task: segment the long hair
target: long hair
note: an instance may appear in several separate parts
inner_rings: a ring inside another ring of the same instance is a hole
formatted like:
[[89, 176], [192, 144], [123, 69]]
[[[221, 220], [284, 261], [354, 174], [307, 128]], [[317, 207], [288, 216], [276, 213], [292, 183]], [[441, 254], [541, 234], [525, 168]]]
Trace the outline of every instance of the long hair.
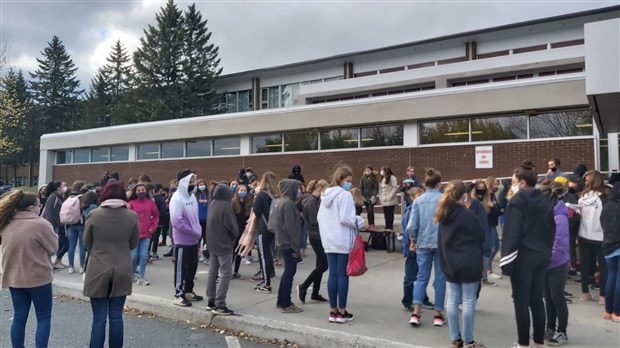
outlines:
[[355, 205], [359, 207], [364, 205], [364, 199], [359, 188], [353, 187], [355, 188], [351, 188], [350, 192], [353, 198], [354, 202]]
[[[489, 213], [490, 209], [490, 205], [491, 201], [490, 194], [488, 187], [484, 181], [479, 181], [472, 187], [471, 192], [470, 194], [472, 199], [476, 199], [480, 200], [486, 212], [487, 213]], [[485, 193], [482, 198], [483, 199], [479, 199], [479, 198], [476, 192], [478, 185], [484, 184], [486, 192]]]
[[146, 191], [146, 197], [147, 199], [151, 199], [151, 196], [148, 189], [147, 188], [146, 184], [140, 182], [133, 187], [131, 191], [131, 196], [130, 194], [129, 200], [133, 200], [137, 199], [137, 188], [140, 187], [144, 187]]
[[349, 176], [353, 176], [353, 172], [350, 166], [346, 165], [339, 165], [335, 170], [332, 176], [332, 180], [330, 184], [332, 187], [339, 186], [341, 181], [345, 179], [345, 178]]
[[384, 172], [384, 179], [385, 184], [390, 184], [391, 178], [393, 174], [391, 168], [387, 166], [381, 168]]
[[45, 196], [48, 197], [52, 196], [50, 195], [57, 191], [58, 188], [62, 186], [62, 182], [60, 181], [50, 181], [46, 186]]
[[581, 195], [583, 195], [591, 191], [599, 192], [603, 192], [604, 186], [604, 181], [603, 177], [601, 173], [595, 170], [591, 170], [584, 174], [584, 183], [585, 181], [584, 189]]
[[329, 183], [325, 180], [323, 179], [319, 179], [321, 180], [313, 180], [308, 184], [307, 191], [308, 193], [312, 194], [316, 189], [320, 189], [322, 191], [329, 187]]
[[89, 191], [82, 196], [81, 204], [81, 208], [84, 209], [88, 208], [89, 206], [93, 204], [97, 204], [98, 196], [99, 195], [95, 192]]
[[[246, 216], [249, 216], [250, 210], [252, 206], [253, 202], [253, 198], [249, 194], [249, 190], [246, 185], [240, 184], [237, 189], [233, 194], [232, 203], [232, 207], [235, 214], [239, 214], [242, 210], [241, 206], [244, 205], [245, 211]], [[243, 187], [247, 188], [246, 189], [247, 194], [242, 203], [239, 194], [239, 189]]]
[[280, 193], [277, 181], [274, 173], [269, 171], [264, 173], [261, 179], [261, 191], [266, 191], [269, 193], [274, 197], [278, 197]]
[[38, 196], [33, 193], [24, 192], [21, 190], [14, 190], [4, 195], [0, 200], [0, 235], [4, 229], [11, 221], [17, 211], [26, 211], [29, 206], [37, 205], [38, 200]]
[[465, 184], [460, 180], [451, 180], [444, 189], [444, 192], [439, 201], [434, 220], [435, 223], [441, 223], [446, 221], [451, 210], [458, 204], [462, 197], [466, 194], [467, 190]]
[[[364, 170], [369, 169], [371, 173], [367, 178], [369, 181], [373, 183], [377, 183], [377, 177], [375, 172], [372, 167], [373, 166], [367, 165]], [[364, 177], [364, 175], [362, 172], [362, 177]]]

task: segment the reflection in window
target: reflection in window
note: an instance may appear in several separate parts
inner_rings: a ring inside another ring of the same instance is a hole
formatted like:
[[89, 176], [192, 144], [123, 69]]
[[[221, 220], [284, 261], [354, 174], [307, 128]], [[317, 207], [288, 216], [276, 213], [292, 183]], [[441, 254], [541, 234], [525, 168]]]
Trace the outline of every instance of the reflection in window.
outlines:
[[318, 150], [318, 132], [301, 132], [299, 133], [290, 133], [284, 135], [285, 151], [303, 151]]
[[214, 139], [213, 151], [213, 155], [217, 156], [232, 155], [240, 155], [240, 137], [231, 137], [229, 138], [222, 138]]
[[110, 150], [110, 161], [127, 161], [129, 156], [129, 146], [127, 145], [122, 145], [118, 146], [112, 146]]
[[149, 144], [140, 144], [138, 147], [138, 159], [158, 159], [159, 157], [159, 144], [153, 143]]
[[530, 116], [530, 138], [549, 138], [558, 137], [581, 136], [589, 136], [593, 135], [592, 119], [589, 110], [580, 110], [576, 111], [569, 111], [557, 112], [541, 113], [537, 115]]
[[237, 112], [237, 92], [226, 93], [226, 112], [229, 113]]
[[88, 163], [90, 160], [90, 149], [77, 149], [73, 151], [74, 153], [73, 163]]
[[261, 153], [282, 152], [282, 134], [275, 134], [277, 135], [272, 135], [252, 136], [252, 153]]
[[420, 143], [425, 144], [448, 143], [465, 142], [469, 141], [469, 119], [462, 119], [460, 120], [454, 120], [431, 122], [426, 122], [420, 123]]
[[56, 164], [67, 164], [72, 163], [72, 152], [71, 150], [68, 150], [64, 151], [57, 151], [56, 154]]
[[524, 115], [512, 115], [510, 116], [471, 119], [472, 141], [502, 140], [513, 139], [527, 139], [527, 117]]
[[251, 89], [246, 91], [242, 91], [238, 92], [238, 104], [237, 111], [239, 112], [252, 110], [252, 93]]
[[186, 143], [186, 157], [194, 157], [211, 156], [211, 139], [203, 139], [201, 140], [188, 140]]
[[169, 142], [165, 143], [161, 143], [161, 154], [160, 158], [179, 158], [183, 157], [183, 145], [185, 145], [181, 142]]
[[94, 148], [92, 149], [91, 158], [91, 162], [108, 162], [109, 160], [109, 148], [107, 147], [103, 147], [101, 148]]
[[390, 146], [403, 145], [403, 126], [382, 126], [362, 128], [361, 131], [361, 146], [364, 147]]
[[281, 88], [281, 107], [287, 107], [297, 105], [298, 101], [297, 97], [299, 93], [299, 89], [300, 85], [298, 84], [292, 84], [288, 85], [283, 85]]
[[321, 131], [321, 149], [329, 149], [352, 148], [357, 148], [359, 143], [359, 129], [338, 129], [340, 130]]
[[279, 101], [280, 94], [279, 93], [279, 87], [277, 86], [275, 87], [270, 87], [268, 90], [268, 98], [269, 108], [278, 108], [280, 104]]

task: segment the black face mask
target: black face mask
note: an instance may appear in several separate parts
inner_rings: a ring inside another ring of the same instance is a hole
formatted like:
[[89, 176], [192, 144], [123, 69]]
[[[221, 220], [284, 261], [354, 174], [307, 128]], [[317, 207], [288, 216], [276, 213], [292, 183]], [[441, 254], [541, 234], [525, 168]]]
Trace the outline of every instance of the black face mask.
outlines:
[[574, 195], [574, 194], [578, 193], [577, 192], [576, 188], [570, 187], [569, 186], [568, 191], [569, 193]]
[[476, 189], [476, 194], [481, 196], [485, 194], [486, 193], [486, 189]]
[[195, 185], [189, 185], [188, 187], [188, 191], [190, 194], [193, 193], [194, 189], [195, 189]]
[[558, 171], [557, 170], [557, 168], [555, 167], [550, 169], [554, 172]]

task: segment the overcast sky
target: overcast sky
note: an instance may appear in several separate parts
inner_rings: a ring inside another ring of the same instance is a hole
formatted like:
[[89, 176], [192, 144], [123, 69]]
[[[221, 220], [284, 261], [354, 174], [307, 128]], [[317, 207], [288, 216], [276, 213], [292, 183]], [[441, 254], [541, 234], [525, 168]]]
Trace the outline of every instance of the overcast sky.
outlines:
[[[325, 57], [338, 54], [381, 47], [449, 34], [598, 8], [617, 5], [620, 1], [380, 1], [337, 1], [333, 0], [313, 1], [176, 1], [183, 11], [194, 2], [208, 22], [213, 41], [220, 49], [220, 56], [225, 74]], [[131, 53], [137, 46], [147, 24], [155, 24], [155, 15], [166, 1], [86, 0], [0, 0], [0, 41], [8, 46], [7, 57], [9, 65], [28, 71], [34, 71], [37, 67], [36, 58], [42, 58], [41, 52], [54, 35], [59, 36], [78, 68], [77, 75], [86, 90], [98, 67], [103, 65], [113, 43], [119, 38]]]

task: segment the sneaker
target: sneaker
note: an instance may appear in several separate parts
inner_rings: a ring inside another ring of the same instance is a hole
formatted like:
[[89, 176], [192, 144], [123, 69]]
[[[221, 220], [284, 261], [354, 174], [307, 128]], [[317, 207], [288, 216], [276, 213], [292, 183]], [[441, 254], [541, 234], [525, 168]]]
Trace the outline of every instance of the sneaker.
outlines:
[[334, 323], [337, 322], [337, 313], [333, 312], [330, 312], [329, 317], [328, 319], [330, 323]]
[[411, 325], [415, 327], [417, 327], [421, 325], [421, 319], [419, 314], [417, 314], [413, 313], [410, 318], [409, 323]]
[[582, 293], [580, 296], [579, 300], [582, 301], [592, 301], [593, 299], [592, 295], [589, 293]]
[[306, 294], [307, 294], [305, 289], [303, 289], [299, 284], [296, 289], [297, 291], [297, 296], [300, 302], [304, 304], [305, 304]]
[[344, 323], [352, 321], [354, 319], [353, 315], [346, 311], [345, 312], [344, 314], [341, 313], [337, 313], [336, 316], [336, 322], [339, 323]]
[[263, 281], [263, 278], [259, 271], [259, 273], [257, 274], [256, 274], [249, 279], [252, 281], [259, 282]]
[[187, 307], [192, 306], [192, 303], [185, 298], [181, 296], [182, 297], [176, 297], [176, 298], [173, 303], [173, 304], [178, 306]]
[[210, 260], [209, 258], [204, 258], [203, 262], [202, 260], [203, 263], [208, 265]]
[[254, 289], [260, 288], [261, 287], [265, 285], [265, 282], [263, 281], [261, 281], [259, 282], [254, 285]]
[[407, 305], [403, 304], [404, 308], [404, 311], [411, 312], [413, 311], [414, 307], [412, 304]]
[[462, 339], [458, 339], [460, 340], [454, 340], [450, 342], [450, 348], [462, 348], [464, 345], [464, 343]]
[[397, 238], [396, 239], [400, 242], [402, 242], [403, 238], [403, 235], [402, 234], [398, 234]]
[[434, 317], [433, 324], [433, 325], [439, 327], [444, 326], [445, 322], [446, 322], [445, 318], [441, 315], [436, 316]]
[[[547, 328], [546, 327], [544, 335], [543, 340], [546, 341], [554, 337], [555, 333], [555, 330], [554, 330]], [[531, 336], [532, 340], [534, 339], [534, 335], [532, 334]]]
[[150, 285], [150, 282], [146, 280], [142, 277], [138, 277], [136, 281], [136, 283], [137, 285], [146, 286]]
[[157, 245], [161, 247], [162, 246], [167, 246], [165, 242], [161, 242]]
[[194, 293], [195, 292], [190, 292], [192, 293], [185, 293], [185, 297], [190, 301], [202, 301], [203, 299], [203, 297]]
[[84, 274], [85, 270], [84, 267], [79, 267], [78, 271], [80, 274]]
[[218, 307], [220, 308], [213, 309], [212, 312], [215, 315], [221, 315], [226, 316], [234, 314], [234, 312], [226, 307]]
[[422, 306], [427, 309], [434, 309], [434, 303], [431, 302], [431, 301], [427, 299], [426, 301], [425, 299]]
[[272, 291], [272, 290], [270, 286], [268, 287], [264, 285], [255, 289], [257, 290], [255, 291], [262, 293], [271, 293]]
[[68, 272], [68, 274], [74, 274], [75, 272], [75, 271], [74, 267], [69, 267]]
[[599, 299], [598, 303], [601, 305], [605, 305], [605, 298], [604, 296], [600, 296]]
[[572, 298], [568, 297], [565, 297], [565, 300], [567, 304], [572, 304], [573, 302]]
[[565, 298], [566, 297], [572, 298], [573, 296], [573, 294], [566, 291], [564, 291]]
[[473, 342], [464, 344], [463, 347], [464, 348], [485, 348], [485, 345], [479, 342], [475, 342], [475, 341]]
[[374, 231], [376, 228], [374, 224], [370, 224], [368, 227], [369, 232], [370, 231]]
[[303, 309], [298, 307], [294, 304], [290, 303], [292, 304], [287, 307], [282, 308], [281, 311], [283, 313], [298, 313], [303, 312]]
[[151, 256], [153, 260], [160, 260], [161, 258], [158, 254], [154, 254]]
[[205, 260], [205, 259], [204, 255], [201, 254], [199, 258], [199, 262], [204, 262]]
[[315, 296], [311, 296], [311, 300], [319, 302], [324, 303], [328, 302], [328, 299], [325, 298], [321, 295], [319, 294]]
[[494, 287], [498, 285], [497, 284], [491, 281], [490, 281], [487, 279], [488, 280], [484, 280], [481, 282], [485, 285]]
[[561, 332], [556, 332], [552, 338], [548, 340], [548, 345], [551, 346], [560, 346], [564, 345], [568, 343], [568, 339], [566, 334]]
[[240, 275], [242, 274], [237, 273], [233, 273], [232, 278], [233, 279], [241, 280], [245, 279], [244, 276]]
[[163, 254], [163, 257], [172, 257], [173, 255], [173, 251], [171, 250], [167, 253]]
[[206, 310], [209, 311], [211, 311], [215, 309], [216, 307], [214, 302], [208, 302], [207, 307], [206, 305]]
[[492, 279], [498, 280], [503, 278], [502, 276], [494, 272], [489, 272], [487, 276]]
[[244, 256], [241, 262], [243, 264], [248, 265], [252, 263], [251, 259], [250, 258], [246, 256], [245, 258]]
[[620, 322], [620, 315], [616, 315], [615, 313], [612, 313], [610, 319], [612, 320], [610, 321], [616, 322]]

